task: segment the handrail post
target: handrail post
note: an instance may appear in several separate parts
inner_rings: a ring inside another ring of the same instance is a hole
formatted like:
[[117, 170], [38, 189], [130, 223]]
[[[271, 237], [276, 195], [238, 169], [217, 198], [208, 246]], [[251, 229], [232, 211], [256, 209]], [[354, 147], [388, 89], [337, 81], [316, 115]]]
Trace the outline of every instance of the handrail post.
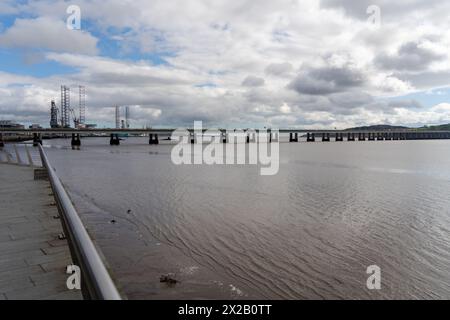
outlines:
[[29, 164], [30, 167], [34, 167], [33, 159], [32, 158], [27, 144], [23, 145], [25, 146], [25, 148]]

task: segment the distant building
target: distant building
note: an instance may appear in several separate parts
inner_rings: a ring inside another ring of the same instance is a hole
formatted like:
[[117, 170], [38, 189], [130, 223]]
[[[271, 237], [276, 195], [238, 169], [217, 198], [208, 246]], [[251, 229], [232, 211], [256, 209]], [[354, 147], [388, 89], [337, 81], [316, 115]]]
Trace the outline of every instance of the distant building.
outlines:
[[31, 129], [42, 129], [41, 125], [37, 124], [33, 124], [28, 127]]
[[0, 120], [0, 128], [10, 128], [19, 129], [23, 129], [25, 128], [24, 125], [17, 123], [14, 122], [10, 120]]
[[95, 129], [97, 126], [97, 124], [87, 124], [84, 126], [88, 129]]

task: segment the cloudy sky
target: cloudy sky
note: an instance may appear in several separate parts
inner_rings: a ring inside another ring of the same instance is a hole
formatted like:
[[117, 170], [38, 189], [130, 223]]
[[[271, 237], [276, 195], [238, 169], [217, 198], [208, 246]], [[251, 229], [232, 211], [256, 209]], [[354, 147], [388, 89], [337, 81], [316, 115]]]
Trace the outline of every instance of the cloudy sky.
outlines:
[[[49, 124], [49, 105], [53, 98], [59, 106], [60, 86], [64, 83], [72, 88], [72, 107], [78, 104], [77, 85], [85, 85], [87, 94], [87, 122], [98, 123], [100, 127], [114, 125], [114, 105], [130, 105], [132, 126], [192, 126], [194, 120], [203, 120], [209, 126], [234, 127], [262, 127], [342, 128], [357, 125], [377, 124], [416, 125], [450, 123], [450, 2], [438, 0], [407, 0], [395, 2], [386, 0], [298, 0], [239, 1], [219, 0], [123, 0], [37, 1], [1, 0], [0, 5], [0, 119], [10, 119], [25, 123]], [[78, 5], [81, 11], [81, 30], [67, 29], [68, 5]], [[381, 20], [377, 20], [373, 10], [366, 11], [372, 5], [379, 6]]]

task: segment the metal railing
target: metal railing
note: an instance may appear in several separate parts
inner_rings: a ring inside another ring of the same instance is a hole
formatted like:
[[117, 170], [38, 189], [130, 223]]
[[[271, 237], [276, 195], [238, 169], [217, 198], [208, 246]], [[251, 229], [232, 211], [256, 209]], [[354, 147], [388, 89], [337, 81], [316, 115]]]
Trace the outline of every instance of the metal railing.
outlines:
[[81, 281], [83, 296], [88, 299], [109, 300], [120, 300], [122, 299], [111, 277], [84, 226], [69, 197], [55, 171], [52, 167], [40, 143], [38, 146], [42, 161], [43, 166], [47, 169], [48, 175], [60, 213], [63, 223], [63, 227], [68, 238], [72, 254], [72, 257], [81, 269]]
[[33, 156], [38, 156], [37, 152], [32, 154], [29, 149], [28, 144], [8, 144], [0, 147], [0, 163], [13, 164], [13, 165], [34, 167], [38, 167], [41, 165], [37, 162], [33, 162]]

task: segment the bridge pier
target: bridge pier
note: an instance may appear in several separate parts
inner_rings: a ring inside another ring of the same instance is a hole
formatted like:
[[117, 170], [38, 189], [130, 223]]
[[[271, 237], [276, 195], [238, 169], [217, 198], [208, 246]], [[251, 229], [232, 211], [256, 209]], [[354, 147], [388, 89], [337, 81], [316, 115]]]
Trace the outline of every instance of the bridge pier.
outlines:
[[292, 133], [291, 131], [290, 135], [289, 142], [298, 142], [298, 135], [297, 131], [296, 133]]
[[39, 143], [40, 144], [42, 145], [42, 143], [41, 134], [39, 133], [33, 133], [33, 146], [37, 147]]
[[309, 133], [308, 131], [307, 136], [307, 142], [314, 142], [315, 140], [315, 134], [313, 133]]
[[322, 133], [322, 142], [329, 142], [330, 140], [330, 134], [328, 133]]
[[348, 132], [347, 137], [347, 141], [355, 141], [355, 133]]
[[366, 140], [365, 133], [360, 132], [359, 134], [358, 132], [358, 141], [364, 141]]
[[0, 148], [4, 147], [4, 144], [3, 137], [2, 133], [0, 133]]
[[368, 140], [370, 141], [374, 141], [375, 139], [375, 133], [370, 133], [369, 131], [368, 136]]
[[120, 145], [120, 138], [119, 140], [118, 134], [111, 134], [110, 137], [110, 145]]
[[149, 134], [149, 144], [159, 144], [159, 141], [158, 134]]
[[249, 133], [247, 133], [247, 143], [255, 143], [257, 142], [256, 133], [257, 132], [253, 131]]
[[384, 140], [383, 133], [379, 132], [377, 134], [377, 140], [379, 141]]
[[335, 135], [335, 141], [343, 141], [343, 133], [338, 133], [338, 131]]
[[389, 132], [387, 134], [386, 132], [385, 139], [386, 140], [392, 140], [392, 134], [393, 133]]
[[77, 147], [81, 146], [81, 144], [80, 135], [78, 134], [72, 134], [71, 145], [73, 147]]
[[268, 131], [269, 137], [269, 143], [273, 143], [272, 142], [273, 139], [277, 141], [278, 143], [279, 141], [279, 134], [278, 132], [272, 133], [272, 131], [270, 130]]

